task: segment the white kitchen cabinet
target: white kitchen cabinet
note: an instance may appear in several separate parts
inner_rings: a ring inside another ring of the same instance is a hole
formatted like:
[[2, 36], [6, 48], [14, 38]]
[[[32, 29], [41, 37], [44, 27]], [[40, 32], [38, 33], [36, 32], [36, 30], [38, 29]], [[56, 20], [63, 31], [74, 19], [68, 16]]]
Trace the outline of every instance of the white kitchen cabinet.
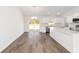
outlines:
[[54, 30], [50, 29], [50, 36], [53, 38], [65, 48], [66, 48], [68, 51], [73, 52], [73, 39], [72, 35], [68, 34], [62, 32], [57, 29], [52, 29]]

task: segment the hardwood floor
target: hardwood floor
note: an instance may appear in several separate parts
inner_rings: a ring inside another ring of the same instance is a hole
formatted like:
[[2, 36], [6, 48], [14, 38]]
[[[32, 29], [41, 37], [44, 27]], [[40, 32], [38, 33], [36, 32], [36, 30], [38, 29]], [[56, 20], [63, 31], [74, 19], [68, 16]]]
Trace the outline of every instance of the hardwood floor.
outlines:
[[64, 48], [58, 43], [47, 34], [35, 32], [31, 32], [29, 33], [25, 33], [15, 41], [3, 51], [1, 52], [4, 53], [69, 53], [69, 51], [68, 51]]

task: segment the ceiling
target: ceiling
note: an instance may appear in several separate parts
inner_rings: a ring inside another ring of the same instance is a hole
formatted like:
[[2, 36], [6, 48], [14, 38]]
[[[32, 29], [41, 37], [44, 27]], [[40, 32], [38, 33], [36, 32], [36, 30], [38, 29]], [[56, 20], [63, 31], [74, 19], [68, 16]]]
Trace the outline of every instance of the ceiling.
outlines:
[[20, 7], [25, 16], [62, 16], [69, 11], [77, 7], [73, 6], [22, 6], [24, 7]]

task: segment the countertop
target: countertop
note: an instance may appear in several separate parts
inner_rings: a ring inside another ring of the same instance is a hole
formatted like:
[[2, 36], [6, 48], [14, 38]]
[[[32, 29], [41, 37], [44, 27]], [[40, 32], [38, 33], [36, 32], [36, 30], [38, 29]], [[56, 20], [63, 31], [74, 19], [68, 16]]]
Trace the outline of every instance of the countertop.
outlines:
[[50, 27], [50, 30], [53, 31], [53, 30], [62, 32], [68, 34], [79, 35], [79, 31], [70, 30], [68, 27]]

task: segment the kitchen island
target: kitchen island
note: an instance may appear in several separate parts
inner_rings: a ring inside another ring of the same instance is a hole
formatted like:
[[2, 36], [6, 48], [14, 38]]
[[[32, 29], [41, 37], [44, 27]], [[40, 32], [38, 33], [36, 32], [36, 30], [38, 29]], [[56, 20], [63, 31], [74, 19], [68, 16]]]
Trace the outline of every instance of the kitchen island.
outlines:
[[60, 44], [69, 51], [72, 52], [79, 52], [79, 32], [77, 31], [70, 30], [68, 27], [50, 27], [50, 36], [53, 38]]

